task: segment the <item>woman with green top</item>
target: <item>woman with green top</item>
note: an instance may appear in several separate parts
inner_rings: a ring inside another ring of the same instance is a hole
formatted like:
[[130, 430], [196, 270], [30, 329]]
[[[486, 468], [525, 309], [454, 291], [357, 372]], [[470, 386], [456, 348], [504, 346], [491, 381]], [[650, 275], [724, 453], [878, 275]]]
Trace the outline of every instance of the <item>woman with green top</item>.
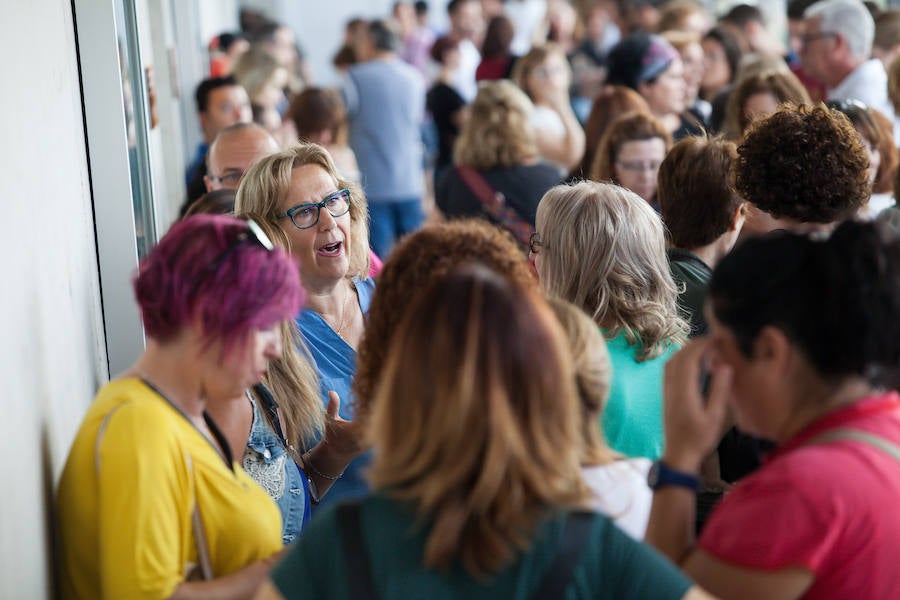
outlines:
[[586, 311], [604, 332], [613, 368], [610, 397], [601, 419], [602, 429], [611, 448], [629, 457], [659, 458], [663, 445], [662, 407], [663, 365], [686, 338], [688, 325], [679, 315], [677, 304], [678, 290], [670, 275], [665, 250], [664, 227], [659, 217], [648, 203], [632, 192], [613, 184], [588, 182], [557, 186], [547, 192], [537, 208], [536, 233], [532, 236], [531, 255], [543, 289], [550, 295], [567, 300]]
[[617, 528], [608, 517], [588, 511], [591, 494], [582, 480], [579, 405], [572, 362], [564, 336], [549, 308], [536, 292], [525, 289], [485, 267], [469, 265], [436, 281], [418, 295], [399, 326], [365, 426], [375, 453], [369, 476], [375, 493], [358, 503], [328, 508], [314, 519], [306, 533], [275, 570], [256, 598], [370, 598], [489, 599], [564, 598], [573, 599], [690, 598], [707, 597], [667, 561]]

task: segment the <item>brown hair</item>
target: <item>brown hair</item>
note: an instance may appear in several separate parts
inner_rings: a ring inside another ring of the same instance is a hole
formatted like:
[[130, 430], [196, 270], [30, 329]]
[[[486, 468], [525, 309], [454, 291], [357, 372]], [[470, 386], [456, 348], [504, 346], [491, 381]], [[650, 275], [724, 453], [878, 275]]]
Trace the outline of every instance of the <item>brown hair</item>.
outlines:
[[696, 3], [690, 0], [674, 0], [664, 4], [660, 12], [656, 28], [657, 32], [661, 33], [671, 31], [683, 31], [684, 21], [694, 14], [704, 14], [703, 8]]
[[739, 156], [735, 171], [735, 186], [739, 194], [762, 210], [777, 218], [785, 217], [799, 222], [828, 224], [849, 217], [868, 201], [870, 194], [868, 175], [869, 158], [858, 134], [846, 116], [819, 103], [815, 106], [786, 104], [770, 117], [752, 123], [738, 151]]
[[399, 323], [415, 297], [434, 280], [443, 277], [455, 267], [466, 262], [477, 261], [507, 276], [522, 287], [534, 286], [535, 282], [525, 258], [510, 234], [482, 220], [464, 219], [441, 224], [428, 225], [400, 240], [385, 262], [367, 316], [366, 330], [358, 349], [357, 368], [353, 383], [356, 420], [362, 422], [369, 413], [376, 385], [387, 361], [387, 351]]
[[205, 193], [190, 205], [185, 212], [180, 218], [183, 219], [198, 214], [212, 214], [233, 215], [234, 209], [236, 191], [231, 189], [220, 189]]
[[504, 80], [481, 82], [475, 99], [470, 106], [470, 115], [454, 144], [454, 163], [482, 170], [497, 167], [510, 167], [522, 164], [539, 157], [534, 130], [530, 121], [533, 107], [526, 95], [512, 82]]
[[870, 108], [870, 113], [880, 133], [878, 147], [880, 158], [880, 163], [873, 189], [873, 193], [891, 193], [893, 189], [893, 184], [900, 160], [893, 133], [893, 121], [879, 110]]
[[795, 104], [811, 104], [811, 99], [807, 90], [794, 74], [786, 70], [764, 71], [750, 75], [743, 78], [729, 97], [723, 124], [723, 132], [726, 138], [733, 140], [737, 140], [741, 138], [750, 123], [749, 117], [745, 114], [744, 107], [748, 99], [755, 94], [768, 93], [775, 97], [778, 104], [789, 102]]
[[346, 143], [347, 132], [346, 111], [342, 100], [337, 91], [331, 89], [316, 87], [311, 87], [305, 89], [293, 98], [285, 117], [294, 122], [299, 139], [303, 141], [312, 141], [325, 130], [331, 133], [332, 143], [341, 144]]
[[650, 109], [645, 99], [637, 92], [626, 86], [616, 85], [610, 85], [603, 88], [594, 101], [589, 115], [584, 127], [585, 135], [585, 153], [581, 162], [571, 174], [572, 176], [582, 178], [587, 176], [593, 163], [597, 148], [602, 137], [611, 122], [616, 118], [626, 113], [638, 111], [650, 114]]
[[666, 151], [672, 146], [672, 137], [667, 128], [656, 118], [649, 113], [637, 112], [631, 112], [620, 116], [612, 122], [599, 142], [593, 164], [590, 170], [589, 179], [596, 181], [615, 181], [615, 171], [614, 167], [621, 147], [625, 142], [658, 138], [664, 140]]
[[435, 281], [412, 303], [390, 346], [389, 359], [377, 389], [368, 437], [375, 450], [369, 477], [373, 489], [412, 504], [423, 521], [430, 523], [422, 559], [426, 568], [446, 568], [457, 560], [478, 579], [499, 572], [531, 545], [538, 523], [555, 509], [586, 507], [590, 495], [581, 477], [578, 404], [572, 365], [561, 330], [537, 292], [517, 287], [510, 280], [482, 266], [472, 265]]
[[885, 50], [890, 50], [896, 45], [900, 44], [900, 10], [892, 9], [883, 12], [874, 19], [875, 27], [874, 33], [873, 46]]
[[667, 227], [670, 242], [675, 247], [689, 250], [705, 246], [713, 242], [730, 229], [736, 212], [743, 202], [731, 183], [731, 169], [738, 158], [735, 143], [721, 139], [709, 139], [693, 136], [684, 139], [674, 145], [659, 168], [657, 197], [663, 220]]
[[514, 37], [514, 28], [512, 23], [509, 18], [504, 15], [498, 15], [491, 18], [487, 26], [481, 51], [483, 59], [490, 59], [510, 55], [510, 46]]
[[670, 30], [662, 30], [661, 36], [665, 39], [681, 54], [686, 48], [692, 44], [700, 45], [701, 37], [699, 33], [691, 31], [684, 31], [674, 29]]

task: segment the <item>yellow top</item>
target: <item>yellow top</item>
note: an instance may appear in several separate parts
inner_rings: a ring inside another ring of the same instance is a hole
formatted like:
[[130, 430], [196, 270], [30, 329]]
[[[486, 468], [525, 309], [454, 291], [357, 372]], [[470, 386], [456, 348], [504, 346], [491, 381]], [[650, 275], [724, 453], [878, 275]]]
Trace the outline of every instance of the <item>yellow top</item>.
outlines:
[[[276, 504], [235, 462], [229, 470], [220, 454], [182, 413], [137, 378], [111, 382], [100, 391], [85, 417], [71, 449], [58, 489], [57, 504], [61, 542], [61, 586], [62, 598], [168, 598], [193, 564], [199, 563], [191, 521], [195, 503], [199, 507], [208, 542], [214, 577], [221, 577], [277, 552], [281, 547], [281, 518]], [[98, 447], [95, 451], [99, 427], [113, 409]], [[94, 458], [99, 457], [99, 471]]]

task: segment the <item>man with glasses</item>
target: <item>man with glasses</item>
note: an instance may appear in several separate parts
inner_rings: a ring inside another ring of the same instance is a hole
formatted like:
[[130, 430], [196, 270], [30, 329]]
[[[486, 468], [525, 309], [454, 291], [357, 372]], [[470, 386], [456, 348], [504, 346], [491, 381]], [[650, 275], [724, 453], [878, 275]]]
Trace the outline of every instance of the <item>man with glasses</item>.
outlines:
[[[261, 158], [280, 149], [277, 142], [269, 132], [255, 123], [238, 123], [221, 130], [210, 145], [206, 158], [206, 174], [202, 177], [206, 192], [224, 189], [237, 190], [245, 172]], [[189, 198], [182, 207], [182, 216], [196, 199]]]
[[826, 85], [826, 100], [841, 100], [856, 99], [883, 113], [894, 121], [895, 142], [900, 131], [887, 91], [887, 74], [881, 61], [871, 57], [875, 26], [871, 14], [860, 0], [823, 0], [812, 5], [804, 12], [805, 32], [801, 39], [800, 56], [805, 73]]
[[207, 192], [222, 189], [237, 189], [244, 174], [257, 160], [280, 149], [278, 144], [272, 135], [262, 127], [254, 123], [238, 123], [220, 131], [210, 147], [207, 157], [208, 174], [203, 178]]

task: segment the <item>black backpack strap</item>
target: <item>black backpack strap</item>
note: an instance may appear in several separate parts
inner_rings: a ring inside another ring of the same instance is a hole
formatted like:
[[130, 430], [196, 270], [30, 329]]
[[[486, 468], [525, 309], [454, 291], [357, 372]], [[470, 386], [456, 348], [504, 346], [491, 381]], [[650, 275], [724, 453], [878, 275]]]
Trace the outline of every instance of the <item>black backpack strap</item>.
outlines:
[[350, 587], [351, 597], [355, 600], [377, 600], [377, 595], [375, 591], [369, 557], [362, 537], [361, 516], [361, 506], [359, 502], [347, 502], [337, 507], [337, 516], [346, 572]]
[[592, 523], [596, 516], [594, 513], [578, 511], [567, 514], [556, 555], [531, 598], [535, 600], [557, 600], [563, 597], [572, 580], [574, 572], [590, 532]]

